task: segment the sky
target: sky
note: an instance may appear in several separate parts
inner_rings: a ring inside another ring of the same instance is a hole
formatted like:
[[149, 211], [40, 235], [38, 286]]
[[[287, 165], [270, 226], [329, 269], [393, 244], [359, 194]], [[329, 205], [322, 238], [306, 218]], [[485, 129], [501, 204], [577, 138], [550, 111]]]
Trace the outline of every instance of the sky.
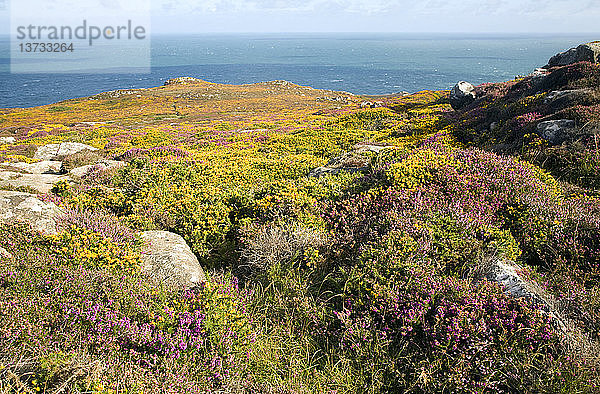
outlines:
[[[483, 33], [587, 33], [600, 31], [600, 0], [374, 0], [146, 0], [150, 3], [153, 34], [174, 33], [253, 32], [417, 32]], [[9, 34], [10, 16], [9, 9], [11, 1], [23, 3], [40, 1], [36, 0], [0, 0], [0, 34]], [[109, 10], [118, 10], [120, 0], [79, 0], [78, 3], [89, 2]], [[53, 0], [44, 0], [47, 5]]]

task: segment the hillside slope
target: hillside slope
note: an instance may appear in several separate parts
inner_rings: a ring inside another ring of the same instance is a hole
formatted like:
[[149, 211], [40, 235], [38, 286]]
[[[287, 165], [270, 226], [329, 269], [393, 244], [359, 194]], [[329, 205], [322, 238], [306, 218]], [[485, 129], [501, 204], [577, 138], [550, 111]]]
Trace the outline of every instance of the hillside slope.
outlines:
[[[303, 87], [282, 81], [236, 86], [179, 77], [158, 88], [110, 92], [36, 108], [0, 110], [0, 365], [0, 391], [9, 392], [372, 392], [599, 392], [597, 348], [600, 334], [600, 213], [597, 133], [600, 116], [600, 65], [589, 62], [576, 62], [504, 83], [476, 86], [473, 100], [458, 110], [450, 108], [447, 91], [373, 98]], [[177, 257], [148, 258], [155, 229], [183, 236]], [[202, 268], [196, 279], [171, 282], [159, 275], [177, 275], [199, 261]], [[570, 120], [555, 129], [552, 120]]]

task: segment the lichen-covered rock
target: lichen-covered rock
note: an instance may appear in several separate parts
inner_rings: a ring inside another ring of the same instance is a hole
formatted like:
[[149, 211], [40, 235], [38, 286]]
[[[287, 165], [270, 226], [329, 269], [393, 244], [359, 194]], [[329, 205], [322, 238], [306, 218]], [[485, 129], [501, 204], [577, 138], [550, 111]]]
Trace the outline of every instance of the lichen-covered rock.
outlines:
[[98, 149], [86, 144], [72, 142], [62, 142], [64, 143], [51, 144], [39, 147], [34, 155], [33, 160], [53, 160], [59, 157], [70, 155], [86, 150], [94, 151]]
[[21, 190], [29, 191], [37, 193], [46, 193], [50, 192], [54, 185], [60, 181], [69, 179], [67, 176], [51, 174], [30, 174], [12, 171], [0, 171], [0, 187]]
[[519, 275], [518, 270], [520, 267], [505, 261], [497, 260], [494, 264], [490, 266], [487, 276], [488, 279], [502, 285], [505, 291], [512, 296], [517, 298], [526, 297], [531, 297], [532, 295], [528, 288], [527, 282]]
[[563, 120], [555, 120], [540, 122], [537, 126], [537, 133], [549, 142], [554, 145], [560, 144], [576, 134], [577, 130], [575, 122], [572, 120], [561, 119]]
[[0, 190], [0, 221], [5, 223], [22, 222], [29, 223], [35, 230], [50, 234], [54, 234], [57, 232], [56, 227], [56, 219], [62, 212], [54, 203], [41, 201], [36, 195], [22, 192]]
[[192, 286], [206, 280], [204, 272], [197, 259], [183, 238], [176, 234], [165, 231], [146, 231], [141, 233], [141, 238], [146, 243], [141, 257], [142, 261], [142, 272], [151, 277], [154, 281], [170, 286], [179, 288]]
[[62, 161], [45, 160], [43, 161], [32, 163], [19, 162], [15, 163], [0, 163], [0, 169], [14, 170], [18, 170], [24, 173], [33, 174], [62, 174]]
[[126, 165], [126, 162], [113, 160], [102, 160], [100, 162], [75, 168], [69, 171], [69, 175], [76, 180], [80, 179], [90, 173], [97, 171], [104, 171], [109, 169], [121, 167]]
[[449, 100], [451, 105], [453, 109], [458, 110], [464, 107], [469, 104], [475, 100], [476, 96], [473, 85], [465, 81], [459, 81], [453, 88], [450, 93]]

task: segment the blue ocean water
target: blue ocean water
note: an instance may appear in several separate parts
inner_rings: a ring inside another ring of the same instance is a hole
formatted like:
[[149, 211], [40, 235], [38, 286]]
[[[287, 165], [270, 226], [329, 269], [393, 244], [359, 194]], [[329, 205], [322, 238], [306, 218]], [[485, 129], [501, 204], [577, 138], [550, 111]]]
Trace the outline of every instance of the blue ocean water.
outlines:
[[546, 63], [549, 57], [560, 51], [600, 37], [592, 35], [549, 36], [545, 35], [375, 34], [271, 34], [201, 35], [187, 36], [165, 35], [152, 37], [152, 72], [147, 74], [10, 74], [9, 44], [7, 37], [0, 38], [0, 108], [34, 106], [52, 103], [66, 99], [86, 96], [109, 90], [159, 86], [168, 79], [180, 76], [191, 76], [218, 83], [249, 83], [272, 80], [285, 80], [322, 89], [341, 90], [359, 94], [387, 94], [403, 91], [411, 92], [428, 89], [449, 89], [457, 80], [466, 80], [475, 84], [508, 80], [517, 75], [523, 75]]

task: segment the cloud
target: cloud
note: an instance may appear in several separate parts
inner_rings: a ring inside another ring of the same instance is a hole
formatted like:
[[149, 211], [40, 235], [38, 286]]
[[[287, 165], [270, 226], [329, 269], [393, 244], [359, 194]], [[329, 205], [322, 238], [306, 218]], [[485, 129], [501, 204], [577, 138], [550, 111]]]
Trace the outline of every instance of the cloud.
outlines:
[[224, 12], [237, 13], [266, 11], [271, 12], [308, 13], [313, 12], [334, 11], [344, 13], [384, 14], [390, 12], [409, 12], [426, 15], [459, 15], [463, 13], [469, 15], [492, 14], [519, 14], [553, 15], [558, 16], [591, 11], [600, 12], [600, 1], [596, 0], [579, 1], [567, 0], [433, 0], [424, 1], [404, 0], [185, 0], [181, 1], [169, 0], [164, 0], [160, 3], [160, 9], [165, 11], [186, 14], [190, 12], [197, 13], [207, 13]]
[[422, 31], [433, 32], [445, 31], [458, 32], [587, 32], [600, 30], [596, 20], [600, 13], [600, 0], [383, 0], [153, 0], [153, 23], [162, 30], [209, 31], [320, 31]]

